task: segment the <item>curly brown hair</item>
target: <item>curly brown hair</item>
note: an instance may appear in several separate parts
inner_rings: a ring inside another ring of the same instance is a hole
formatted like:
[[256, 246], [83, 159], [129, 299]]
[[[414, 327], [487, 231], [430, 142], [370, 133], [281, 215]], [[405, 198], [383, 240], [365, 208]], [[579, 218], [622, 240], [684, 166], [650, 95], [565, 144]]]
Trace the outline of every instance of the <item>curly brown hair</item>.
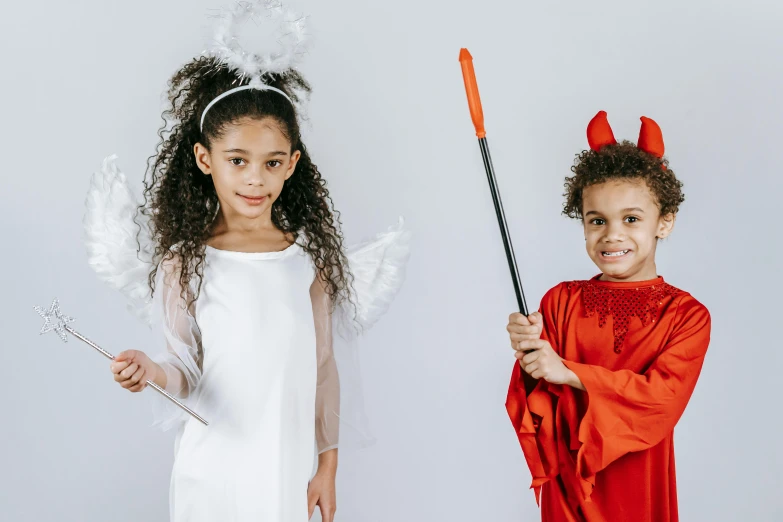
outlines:
[[[272, 205], [272, 222], [287, 235], [302, 233], [301, 245], [310, 256], [334, 306], [349, 297], [352, 279], [345, 256], [338, 212], [334, 208], [324, 180], [302, 141], [295, 106], [275, 91], [251, 89], [233, 93], [210, 109], [200, 131], [200, 119], [208, 103], [225, 91], [243, 84], [236, 74], [209, 57], [199, 57], [186, 64], [169, 79], [168, 94], [169, 107], [162, 114], [163, 123], [158, 132], [160, 140], [153, 156], [149, 159], [144, 184], [144, 201], [137, 211], [148, 218], [155, 246], [154, 259], [156, 266], [148, 276], [153, 293], [158, 262], [178, 258], [179, 274], [183, 295], [194, 277], [199, 282], [188, 301], [192, 303], [197, 298], [202, 284], [206, 242], [210, 238], [218, 207], [218, 198], [211, 176], [206, 176], [198, 169], [193, 150], [199, 141], [207, 148], [224, 133], [228, 126], [244, 118], [274, 118], [291, 145], [291, 151], [299, 150], [301, 154], [293, 175], [286, 181], [279, 197]], [[296, 102], [310, 91], [310, 86], [298, 72], [290, 71], [283, 74], [268, 74], [263, 78], [266, 84], [281, 90]]]
[[661, 215], [676, 214], [684, 198], [682, 191], [683, 184], [676, 178], [675, 173], [671, 170], [667, 159], [657, 157], [637, 147], [637, 145], [629, 141], [624, 141], [620, 143], [604, 146], [599, 151], [587, 150], [578, 155], [571, 169], [574, 175], [565, 179], [565, 200], [563, 214], [575, 219], [582, 219], [583, 191], [590, 186], [614, 180], [643, 181], [648, 186], [657, 202]]

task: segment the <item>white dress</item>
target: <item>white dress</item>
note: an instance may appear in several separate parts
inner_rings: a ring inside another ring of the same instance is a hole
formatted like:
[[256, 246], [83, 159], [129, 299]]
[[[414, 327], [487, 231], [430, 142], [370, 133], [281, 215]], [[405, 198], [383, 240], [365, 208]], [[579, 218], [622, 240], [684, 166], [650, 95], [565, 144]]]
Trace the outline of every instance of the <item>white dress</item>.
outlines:
[[[87, 197], [84, 224], [88, 261], [99, 277], [128, 297], [130, 310], [148, 324], [161, 324], [166, 343], [162, 354], [153, 358], [166, 370], [168, 391], [210, 422], [205, 426], [155, 392], [156, 424], [164, 429], [177, 427], [175, 459], [171, 481], [171, 522], [304, 522], [307, 517], [307, 488], [317, 454], [339, 446], [342, 452], [373, 443], [362, 399], [357, 333], [368, 330], [385, 314], [403, 283], [410, 251], [411, 236], [400, 219], [397, 225], [369, 240], [345, 249], [352, 280], [350, 306], [344, 301], [332, 310], [330, 301], [316, 277], [311, 259], [298, 244], [276, 253], [238, 253], [207, 248], [203, 284], [197, 300], [187, 311], [182, 296], [176, 259], [158, 264], [154, 296], [149, 294], [148, 275], [155, 265], [151, 226], [144, 216], [136, 216], [137, 202], [113, 156], [109, 156], [93, 176]], [[187, 288], [184, 296], [192, 296], [195, 288]], [[358, 331], [343, 326], [358, 325]]]
[[[311, 258], [297, 243], [278, 253], [244, 253], [207, 248], [202, 289], [189, 314], [185, 313], [175, 263], [162, 263], [156, 289], [164, 312], [168, 353], [157, 359], [168, 375], [167, 392], [186, 398], [188, 406], [208, 421], [207, 427], [189, 415], [177, 433], [170, 494], [171, 522], [257, 521], [262, 522], [306, 522], [308, 518], [307, 491], [318, 449], [324, 451], [336, 445], [339, 408], [339, 387], [331, 345], [329, 301], [317, 279]], [[162, 418], [182, 417], [181, 409], [163, 414]]]

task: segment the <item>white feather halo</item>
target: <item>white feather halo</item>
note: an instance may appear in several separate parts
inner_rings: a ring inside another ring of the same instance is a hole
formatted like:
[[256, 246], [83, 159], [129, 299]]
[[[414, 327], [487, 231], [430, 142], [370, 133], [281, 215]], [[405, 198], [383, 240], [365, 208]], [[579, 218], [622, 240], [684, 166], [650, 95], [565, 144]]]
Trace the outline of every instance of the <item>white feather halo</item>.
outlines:
[[[230, 8], [224, 8], [217, 17], [212, 42], [205, 54], [216, 58], [221, 65], [235, 71], [241, 80], [250, 78], [250, 85], [260, 85], [264, 76], [269, 73], [281, 74], [296, 67], [306, 52], [309, 41], [304, 17], [283, 6], [280, 0], [251, 0], [237, 2]], [[249, 20], [256, 20], [267, 17], [277, 30], [276, 40], [280, 47], [280, 51], [261, 53], [247, 52], [240, 44], [238, 34], [240, 27]]]

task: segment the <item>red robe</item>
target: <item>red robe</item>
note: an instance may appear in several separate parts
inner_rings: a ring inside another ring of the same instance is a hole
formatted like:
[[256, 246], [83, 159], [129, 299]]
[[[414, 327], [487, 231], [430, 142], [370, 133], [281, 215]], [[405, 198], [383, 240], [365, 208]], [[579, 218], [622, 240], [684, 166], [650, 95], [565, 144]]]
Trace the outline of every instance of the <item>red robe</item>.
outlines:
[[603, 282], [596, 277], [591, 280], [562, 283], [547, 292], [540, 304], [544, 327], [542, 335], [583, 383], [586, 393], [566, 385], [556, 385], [531, 378], [515, 363], [506, 405], [533, 478], [533, 484], [544, 522], [674, 522], [678, 520], [673, 441], [673, 429], [685, 408], [697, 382], [710, 339], [710, 315], [706, 308], [689, 294], [665, 283], [662, 278], [640, 282]]

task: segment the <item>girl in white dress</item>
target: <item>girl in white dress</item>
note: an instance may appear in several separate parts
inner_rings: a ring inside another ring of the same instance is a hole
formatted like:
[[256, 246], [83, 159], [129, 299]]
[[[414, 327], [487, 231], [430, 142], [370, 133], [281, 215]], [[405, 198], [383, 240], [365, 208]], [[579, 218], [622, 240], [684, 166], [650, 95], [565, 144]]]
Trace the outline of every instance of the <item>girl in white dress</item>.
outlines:
[[[122, 351], [110, 365], [116, 382], [133, 393], [144, 390], [149, 379], [180, 399], [210, 423], [206, 426], [163, 399], [156, 414], [160, 426], [178, 428], [170, 494], [170, 514], [172, 522], [305, 522], [319, 506], [324, 522], [333, 521], [341, 393], [332, 335], [332, 313], [338, 311], [365, 328], [381, 315], [401, 283], [408, 239], [399, 227], [352, 252], [351, 268], [326, 184], [302, 142], [295, 104], [310, 87], [296, 70], [267, 74], [252, 87], [213, 57], [203, 56], [183, 66], [170, 81], [165, 119], [169, 122], [149, 169], [135, 227], [128, 217], [129, 205], [117, 203], [128, 190], [110, 158], [93, 181], [86, 221], [92, 267], [117, 287], [137, 299], [149, 287], [151, 314], [161, 319], [167, 349], [153, 358], [140, 350]], [[116, 260], [123, 257], [136, 263], [131, 269]], [[142, 270], [147, 276], [141, 285], [137, 277]], [[355, 354], [345, 355], [349, 365]]]

